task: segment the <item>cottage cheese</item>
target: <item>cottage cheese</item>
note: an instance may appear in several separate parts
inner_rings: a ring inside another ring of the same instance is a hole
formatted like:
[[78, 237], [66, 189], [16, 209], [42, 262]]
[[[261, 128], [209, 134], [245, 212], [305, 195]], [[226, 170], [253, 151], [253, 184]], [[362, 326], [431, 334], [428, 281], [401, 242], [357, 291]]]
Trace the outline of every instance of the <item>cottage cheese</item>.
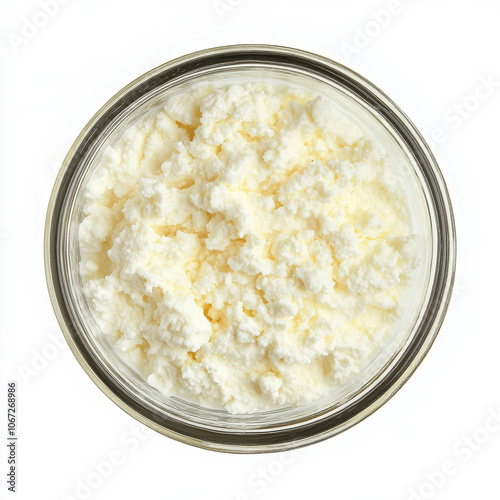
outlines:
[[370, 139], [327, 98], [281, 85], [256, 84], [216, 86], [206, 83], [167, 100], [164, 106], [132, 125], [115, 146], [108, 148], [85, 189], [84, 217], [79, 228], [80, 266], [86, 298], [98, 324], [120, 355], [160, 392], [236, 413], [256, 412], [280, 405], [303, 405], [320, 398], [352, 378], [384, 342], [398, 318], [416, 264], [415, 239], [410, 230], [408, 208], [396, 177], [380, 145]]

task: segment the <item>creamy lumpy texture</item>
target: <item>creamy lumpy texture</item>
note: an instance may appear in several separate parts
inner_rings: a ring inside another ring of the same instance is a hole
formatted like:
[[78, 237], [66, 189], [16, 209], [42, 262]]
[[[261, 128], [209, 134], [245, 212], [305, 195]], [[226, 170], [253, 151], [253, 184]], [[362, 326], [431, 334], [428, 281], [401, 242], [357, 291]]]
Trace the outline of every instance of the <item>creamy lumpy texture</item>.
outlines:
[[242, 85], [200, 85], [166, 100], [163, 106], [131, 125], [113, 147], [108, 147], [85, 189], [84, 216], [79, 228], [80, 268], [86, 299], [100, 328], [124, 360], [160, 392], [234, 413], [256, 412], [280, 405], [306, 405], [350, 380], [385, 341], [401, 313], [416, 261], [415, 238], [411, 233], [408, 210], [398, 178], [382, 148], [336, 107], [332, 99], [279, 85], [252, 84]]

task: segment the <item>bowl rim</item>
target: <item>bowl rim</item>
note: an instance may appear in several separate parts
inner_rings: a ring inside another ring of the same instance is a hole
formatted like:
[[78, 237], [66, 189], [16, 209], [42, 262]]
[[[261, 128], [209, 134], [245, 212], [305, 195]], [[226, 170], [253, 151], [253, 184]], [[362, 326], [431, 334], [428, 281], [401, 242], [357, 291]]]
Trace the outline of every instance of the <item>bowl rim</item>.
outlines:
[[[117, 405], [138, 421], [161, 433], [184, 443], [211, 450], [238, 453], [248, 453], [282, 451], [311, 444], [335, 435], [355, 425], [378, 409], [394, 395], [410, 377], [426, 355], [435, 339], [444, 319], [451, 296], [456, 268], [456, 235], [452, 206], [446, 185], [435, 158], [416, 127], [394, 102], [373, 84], [352, 70], [328, 58], [298, 49], [281, 46], [258, 44], [245, 44], [215, 47], [191, 53], [160, 65], [137, 78], [109, 99], [94, 115], [79, 134], [65, 158], [55, 182], [49, 201], [45, 223], [44, 250], [45, 273], [50, 298], [58, 323], [73, 354], [96, 385]], [[81, 160], [102, 129], [102, 124], [110, 121], [140, 97], [167, 81], [211, 65], [243, 64], [248, 62], [267, 64], [277, 63], [295, 65], [341, 83], [358, 94], [390, 123], [405, 141], [425, 176], [436, 209], [439, 261], [431, 292], [433, 300], [429, 300], [421, 334], [416, 336], [400, 361], [382, 382], [345, 410], [340, 417], [335, 415], [295, 431], [265, 432], [248, 434], [202, 430], [152, 413], [109, 378], [80, 335], [68, 307], [61, 283], [61, 265], [59, 257], [61, 214], [68, 188]]]

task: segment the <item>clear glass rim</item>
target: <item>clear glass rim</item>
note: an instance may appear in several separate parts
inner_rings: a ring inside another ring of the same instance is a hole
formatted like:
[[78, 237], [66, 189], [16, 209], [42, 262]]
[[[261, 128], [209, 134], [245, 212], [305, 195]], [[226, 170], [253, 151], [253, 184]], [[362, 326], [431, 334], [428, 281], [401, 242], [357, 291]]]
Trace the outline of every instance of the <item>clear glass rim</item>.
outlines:
[[[115, 403], [140, 422], [165, 435], [188, 444], [212, 450], [240, 453], [282, 451], [314, 443], [337, 434], [358, 423], [383, 405], [408, 379], [428, 352], [442, 324], [452, 292], [456, 259], [456, 237], [452, 206], [445, 183], [436, 161], [425, 141], [410, 120], [387, 96], [371, 83], [353, 71], [329, 59], [301, 50], [271, 45], [233, 45], [214, 48], [192, 53], [161, 65], [138, 78], [113, 96], [92, 118], [75, 141], [64, 161], [55, 183], [49, 203], [46, 220], [44, 249], [46, 278], [50, 297], [58, 322], [75, 357], [99, 388]], [[62, 215], [67, 199], [67, 193], [82, 160], [106, 126], [137, 100], [155, 88], [181, 75], [195, 74], [202, 69], [252, 63], [271, 66], [277, 63], [313, 73], [343, 86], [351, 91], [382, 117], [400, 137], [417, 162], [428, 191], [436, 222], [435, 227], [438, 255], [429, 298], [419, 329], [398, 362], [381, 382], [339, 413], [309, 422], [305, 421], [293, 431], [289, 428], [264, 429], [248, 433], [204, 429], [153, 411], [145, 402], [126, 391], [118, 381], [113, 379], [101, 362], [98, 355], [85, 340], [68, 304], [63, 284], [64, 252], [62, 248], [64, 226], [62, 222]]]

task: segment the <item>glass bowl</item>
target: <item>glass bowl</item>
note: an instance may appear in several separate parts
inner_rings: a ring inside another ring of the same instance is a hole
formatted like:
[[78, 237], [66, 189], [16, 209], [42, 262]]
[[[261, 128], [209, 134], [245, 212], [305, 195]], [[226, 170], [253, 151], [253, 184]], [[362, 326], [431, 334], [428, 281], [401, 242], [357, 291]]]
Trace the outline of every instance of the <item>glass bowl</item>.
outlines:
[[[189, 444], [213, 450], [242, 453], [282, 451], [317, 442], [346, 430], [372, 413], [388, 400], [412, 374], [430, 348], [443, 321], [452, 290], [456, 256], [455, 231], [451, 204], [445, 184], [435, 159], [417, 129], [397, 106], [370, 82], [346, 67], [320, 56], [291, 48], [260, 45], [241, 45], [214, 48], [184, 56], [160, 66], [140, 77], [115, 95], [96, 113], [75, 141], [64, 161], [54, 186], [47, 213], [45, 237], [45, 263], [48, 288], [55, 313], [66, 339], [78, 361], [101, 390], [114, 402], [136, 419], [160, 433]], [[284, 82], [294, 87], [301, 87], [330, 96], [367, 134], [375, 137], [396, 160], [401, 184], [410, 205], [413, 229], [419, 236], [420, 266], [408, 295], [408, 305], [392, 336], [356, 377], [321, 400], [299, 407], [283, 407], [253, 414], [233, 415], [223, 410], [207, 408], [172, 396], [164, 396], [150, 386], [132, 369], [124, 363], [98, 328], [83, 295], [79, 267], [78, 227], [82, 218], [83, 200], [82, 191], [107, 145], [115, 143], [130, 124], [162, 103], [166, 97], [205, 81], [240, 83], [258, 80]]]

